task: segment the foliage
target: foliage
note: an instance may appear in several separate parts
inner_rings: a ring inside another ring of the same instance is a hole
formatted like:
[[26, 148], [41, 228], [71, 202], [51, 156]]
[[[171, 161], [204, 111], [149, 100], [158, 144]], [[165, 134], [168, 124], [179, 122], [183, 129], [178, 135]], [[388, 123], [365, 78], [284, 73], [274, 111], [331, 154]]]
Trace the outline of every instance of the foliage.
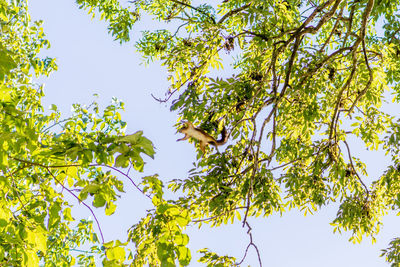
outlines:
[[188, 265], [191, 259], [190, 251], [186, 246], [189, 240], [188, 236], [182, 232], [190, 221], [189, 212], [188, 210], [177, 205], [173, 204], [173, 202], [164, 200], [163, 196], [162, 183], [157, 176], [143, 177], [144, 192], [150, 192], [151, 198], [154, 205], [155, 209], [148, 213], [146, 217], [128, 231], [128, 241], [133, 241], [136, 245], [136, 251], [132, 266], [144, 266], [148, 264], [150, 266], [176, 266], [176, 258], [180, 265], [184, 266]]
[[127, 8], [122, 7], [118, 0], [113, 0], [92, 0], [88, 1], [82, 0], [76, 0], [76, 2], [79, 6], [79, 8], [88, 10], [88, 14], [91, 14], [93, 18], [96, 14], [96, 10], [100, 14], [100, 18], [106, 20], [109, 24], [108, 28], [109, 32], [115, 39], [120, 41], [120, 43], [129, 41], [130, 39], [129, 33], [132, 28], [133, 24], [139, 19], [139, 15], [137, 12], [131, 11]]
[[234, 266], [235, 264], [235, 258], [227, 256], [219, 256], [215, 253], [213, 252], [209, 252], [208, 249], [203, 249], [198, 251], [201, 253], [203, 253], [203, 255], [200, 259], [199, 262], [203, 263], [207, 263], [207, 266], [218, 266], [216, 267]]
[[[126, 243], [115, 241], [104, 244], [105, 254], [104, 265], [115, 266], [126, 261], [135, 266], [141, 266], [146, 263], [155, 266], [187, 265], [191, 258], [184, 227], [208, 223], [214, 226], [239, 221], [249, 229], [250, 246], [255, 248], [261, 262], [257, 248], [252, 240], [248, 218], [252, 216], [265, 216], [295, 208], [310, 214], [333, 202], [341, 204], [333, 223], [334, 231], [351, 231], [351, 242], [360, 242], [365, 235], [373, 238], [378, 234], [384, 215], [390, 210], [399, 210], [400, 188], [398, 180], [400, 171], [399, 152], [400, 128], [398, 119], [383, 112], [384, 95], [387, 90], [396, 102], [400, 101], [400, 49], [398, 0], [329, 0], [301, 1], [229, 0], [210, 4], [186, 0], [135, 0], [124, 7], [115, 0], [102, 1], [78, 0], [79, 6], [109, 22], [109, 31], [120, 42], [128, 41], [130, 30], [141, 15], [148, 15], [162, 24], [170, 22], [171, 31], [164, 28], [144, 32], [136, 47], [146, 61], [160, 60], [169, 73], [170, 87], [163, 102], [172, 101], [170, 110], [178, 112], [180, 120], [188, 120], [215, 137], [223, 125], [228, 129], [230, 141], [221, 153], [209, 149], [203, 156], [199, 151], [195, 166], [186, 179], [170, 181], [169, 188], [180, 197], [175, 200], [164, 200], [161, 180], [156, 176], [145, 177], [139, 189], [151, 198], [155, 209], [130, 229], [128, 241], [136, 245], [136, 253], [125, 252]], [[68, 204], [61, 194], [65, 191], [82, 200], [93, 196], [93, 207], [105, 207], [106, 214], [112, 214], [115, 208], [116, 191], [123, 192], [122, 183], [108, 169], [130, 177], [116, 168], [131, 165], [139, 172], [143, 167], [141, 152], [153, 157], [152, 144], [139, 132], [122, 138], [124, 125], [117, 110], [123, 106], [116, 101], [101, 114], [96, 104], [87, 107], [76, 105], [74, 116], [62, 121], [56, 107], [50, 115], [44, 115], [40, 105], [41, 89], [30, 83], [30, 72], [46, 75], [57, 67], [52, 59], [40, 59], [35, 56], [40, 48], [47, 45], [39, 24], [30, 25], [24, 1], [9, 2], [2, 0], [0, 11], [2, 33], [0, 51], [2, 128], [0, 142], [3, 148], [0, 153], [2, 199], [0, 223], [3, 263], [17, 266], [29, 258], [37, 261], [73, 263], [69, 249], [86, 241], [97, 242], [97, 237], [86, 223], [79, 225], [87, 230], [75, 232], [70, 229], [72, 220]], [[366, 150], [380, 150], [390, 156], [392, 162], [378, 179], [372, 180], [368, 175], [365, 164], [354, 153], [353, 146], [355, 139], [363, 141]], [[221, 256], [204, 249], [201, 263], [223, 266], [236, 264], [233, 257]], [[382, 254], [395, 266], [400, 264], [397, 237]], [[221, 77], [217, 71], [225, 67], [231, 75]], [[90, 266], [92, 258], [83, 256], [78, 259]], [[74, 194], [74, 189], [81, 189], [79, 196]], [[57, 191], [56, 183], [62, 186], [61, 192]], [[73, 244], [66, 248], [65, 240]]]
[[[163, 102], [172, 99], [171, 110], [179, 112], [179, 120], [188, 120], [215, 136], [223, 123], [230, 134], [230, 143], [222, 153], [214, 153], [210, 150], [204, 155], [200, 154], [194, 168], [186, 179], [172, 181], [169, 188], [184, 196], [171, 203], [189, 211], [192, 222], [199, 225], [205, 222], [215, 226], [241, 219], [244, 227], [249, 216], [265, 216], [295, 208], [311, 213], [333, 202], [340, 202], [337, 216], [332, 223], [335, 231], [352, 231], [351, 241], [360, 242], [363, 236], [375, 237], [379, 231], [383, 216], [391, 209], [398, 209], [400, 190], [398, 185], [399, 167], [399, 121], [382, 110], [385, 90], [393, 94], [395, 103], [400, 100], [399, 73], [399, 36], [400, 14], [397, 10], [400, 1], [342, 0], [301, 1], [297, 0], [267, 1], [228, 0], [210, 4], [186, 0], [151, 1], [138, 0], [132, 2], [132, 10], [140, 14], [147, 14], [162, 23], [172, 22], [172, 31], [164, 29], [143, 32], [143, 36], [135, 45], [146, 61], [160, 60], [169, 72], [170, 87]], [[391, 154], [392, 163], [378, 179], [367, 183], [366, 165], [352, 152], [354, 139], [362, 140], [367, 150], [378, 150]], [[398, 247], [394, 241], [384, 253], [389, 261], [398, 264]], [[158, 223], [138, 225], [143, 228], [136, 238], [148, 238]], [[217, 71], [225, 66], [232, 76], [221, 77]]]
[[[76, 264], [83, 266], [94, 266], [96, 253], [105, 256], [104, 262], [117, 261], [122, 257], [118, 241], [105, 244], [100, 225], [92, 208], [105, 207], [105, 215], [112, 215], [116, 208], [115, 202], [120, 192], [124, 192], [123, 182], [115, 176], [115, 172], [121, 172], [117, 167], [125, 168], [129, 165], [139, 172], [143, 170], [143, 153], [153, 158], [154, 152], [152, 143], [139, 132], [129, 135], [124, 134], [126, 123], [121, 120], [120, 112], [124, 104], [116, 99], [103, 110], [94, 102], [89, 106], [74, 104], [72, 116], [64, 120], [54, 104], [49, 112], [44, 110], [40, 102], [43, 92], [42, 87], [32, 82], [32, 76], [47, 75], [58, 68], [54, 59], [46, 58], [42, 59], [37, 56], [40, 50], [49, 46], [42, 29], [41, 22], [30, 22], [26, 1], [10, 1], [0, 0], [0, 122], [0, 266], [37, 266], [41, 264], [48, 266], [70, 266]], [[73, 219], [71, 212], [75, 200], [83, 204], [96, 222], [94, 227], [92, 221]], [[85, 251], [81, 250], [84, 245], [89, 248]], [[84, 202], [91, 200], [91, 205]]]

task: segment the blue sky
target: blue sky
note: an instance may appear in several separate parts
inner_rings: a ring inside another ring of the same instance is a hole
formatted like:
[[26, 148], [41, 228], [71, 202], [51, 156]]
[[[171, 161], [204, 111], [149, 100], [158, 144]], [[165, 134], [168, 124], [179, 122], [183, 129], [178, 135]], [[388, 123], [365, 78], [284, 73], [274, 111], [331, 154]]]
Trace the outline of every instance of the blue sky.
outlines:
[[[145, 136], [152, 140], [156, 148], [155, 159], [146, 158], [147, 162], [144, 173], [133, 173], [133, 178], [140, 182], [140, 177], [157, 173], [165, 182], [177, 178], [184, 179], [196, 158], [195, 150], [192, 144], [185, 142], [175, 142], [180, 136], [173, 127], [178, 115], [169, 111], [169, 106], [154, 101], [151, 94], [162, 97], [168, 88], [165, 70], [156, 63], [146, 66], [142, 63], [140, 55], [135, 51], [133, 42], [121, 45], [113, 40], [107, 33], [106, 25], [96, 19], [93, 20], [72, 1], [58, 0], [30, 0], [30, 7], [32, 20], [43, 19], [45, 32], [52, 45], [51, 49], [41, 54], [56, 58], [60, 69], [48, 78], [39, 80], [45, 83], [44, 107], [48, 108], [52, 104], [56, 104], [65, 116], [70, 115], [72, 103], [89, 103], [94, 99], [93, 94], [98, 93], [97, 101], [104, 106], [109, 103], [114, 96], [125, 102], [126, 111], [121, 115], [128, 124], [127, 133], [143, 130]], [[399, 219], [393, 215], [385, 217], [384, 224], [376, 244], [372, 245], [370, 239], [365, 238], [363, 242], [355, 245], [348, 242], [349, 234], [333, 234], [333, 228], [328, 224], [334, 219], [337, 209], [335, 204], [324, 208], [313, 216], [304, 217], [302, 213], [296, 210], [286, 213], [282, 217], [275, 215], [265, 218], [250, 218], [254, 241], [260, 250], [264, 266], [288, 267], [297, 266], [317, 267], [340, 266], [387, 266], [383, 258], [379, 257], [381, 249], [386, 247], [392, 238], [400, 235], [400, 230], [397, 226]], [[196, 250], [207, 247], [221, 255], [227, 254], [241, 259], [248, 243], [247, 229], [241, 228], [241, 223], [218, 228], [196, 227], [188, 229], [193, 259], [191, 266], [201, 266], [197, 261]], [[106, 241], [117, 238], [123, 241], [128, 228], [139, 220], [151, 206], [150, 201], [126, 182], [125, 193], [119, 201], [116, 213], [110, 217], [105, 217], [103, 209], [96, 209], [95, 213], [99, 217]], [[368, 183], [377, 178], [385, 167], [386, 163], [382, 154], [360, 151], [363, 158], [369, 165], [368, 169], [371, 177], [366, 179]], [[133, 38], [138, 37], [140, 31], [155, 26], [154, 22], [144, 19], [134, 29]], [[90, 212], [75, 202], [71, 202], [77, 205], [73, 213], [75, 219], [90, 217]], [[256, 254], [251, 249], [243, 266], [258, 266]]]

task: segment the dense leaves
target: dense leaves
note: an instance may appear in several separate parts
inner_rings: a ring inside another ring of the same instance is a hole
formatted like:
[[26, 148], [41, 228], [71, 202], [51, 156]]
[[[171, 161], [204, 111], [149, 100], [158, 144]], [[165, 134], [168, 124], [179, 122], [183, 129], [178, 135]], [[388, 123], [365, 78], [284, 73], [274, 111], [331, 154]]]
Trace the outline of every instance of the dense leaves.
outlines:
[[176, 258], [181, 266], [187, 266], [191, 259], [191, 255], [190, 250], [185, 246], [189, 243], [189, 238], [183, 231], [190, 221], [189, 211], [169, 201], [164, 200], [163, 196], [162, 183], [156, 176], [143, 177], [144, 192], [150, 193], [155, 209], [149, 213], [137, 224], [132, 227], [128, 233], [128, 240], [136, 243], [136, 251], [134, 259], [132, 263], [135, 266], [143, 266], [147, 264], [150, 266], [176, 266]]
[[[47, 266], [69, 266], [77, 264], [85, 266], [94, 266], [96, 254], [103, 254], [105, 263], [112, 262], [123, 263], [125, 259], [125, 248], [121, 248], [117, 241], [111, 245], [104, 243], [101, 227], [93, 208], [105, 207], [105, 215], [112, 215], [116, 208], [115, 201], [124, 190], [122, 181], [114, 175], [122, 171], [116, 168], [131, 165], [138, 171], [143, 171], [143, 155], [154, 156], [153, 144], [139, 132], [129, 135], [124, 134], [126, 123], [121, 120], [120, 112], [124, 104], [115, 99], [104, 110], [100, 110], [96, 102], [87, 106], [77, 104], [73, 105], [73, 115], [64, 119], [54, 104], [49, 112], [44, 110], [40, 102], [43, 92], [42, 87], [32, 82], [32, 76], [47, 75], [58, 68], [54, 59], [37, 57], [40, 49], [48, 47], [40, 22], [30, 22], [26, 1], [8, 1], [0, 0], [0, 11], [0, 152], [0, 266], [37, 266], [41, 263]], [[95, 222], [72, 218], [71, 206], [79, 203], [83, 204]]]
[[[383, 112], [382, 107], [385, 90], [390, 90], [395, 102], [399, 102], [399, 1], [344, 0], [308, 1], [293, 0], [277, 1], [256, 1], [234, 0], [209, 3], [198, 1], [157, 1], [138, 0], [132, 2], [132, 10], [141, 14], [147, 14], [162, 22], [172, 22], [173, 27], [145, 32], [136, 45], [146, 61], [160, 60], [169, 72], [170, 87], [167, 92], [167, 98], [158, 101], [171, 101], [171, 110], [179, 112], [179, 120], [188, 120], [216, 137], [223, 124], [230, 133], [230, 143], [220, 154], [210, 150], [204, 155], [200, 154], [194, 168], [186, 179], [173, 181], [169, 188], [183, 196], [173, 203], [190, 211], [192, 222], [200, 225], [205, 222], [217, 225], [240, 219], [245, 227], [249, 216], [267, 215], [294, 207], [311, 213], [332, 202], [340, 202], [336, 219], [332, 223], [334, 230], [352, 232], [351, 241], [360, 242], [363, 236], [375, 237], [379, 230], [383, 216], [391, 209], [398, 209], [399, 195], [398, 122], [394, 116]], [[367, 150], [383, 150], [391, 155], [392, 163], [378, 179], [370, 182], [365, 163], [358, 158], [353, 149], [354, 139], [362, 140]], [[384, 254], [389, 262], [398, 263], [398, 247], [395, 239]], [[136, 234], [144, 238], [159, 223], [141, 224], [142, 230]], [[201, 259], [209, 263], [220, 258], [211, 253]], [[218, 71], [223, 67], [232, 74], [220, 75]]]
[[[350, 0], [300, 1], [232, 0], [208, 3], [185, 0], [135, 0], [124, 6], [115, 0], [105, 1], [78, 0], [78, 5], [93, 15], [98, 14], [109, 23], [109, 31], [120, 42], [128, 41], [131, 28], [141, 16], [147, 16], [169, 25], [154, 31], [144, 31], [135, 46], [147, 62], [160, 60], [169, 73], [170, 87], [163, 102], [171, 101], [171, 110], [178, 112], [179, 120], [187, 120], [215, 137], [223, 127], [228, 129], [230, 143], [218, 152], [209, 148], [204, 155], [198, 150], [198, 157], [188, 177], [170, 182], [169, 188], [180, 197], [173, 201], [164, 199], [162, 183], [157, 176], [144, 177], [141, 185], [131, 182], [152, 200], [155, 209], [129, 230], [128, 243], [113, 241], [104, 244], [103, 250], [92, 246], [91, 253], [104, 252], [103, 265], [113, 266], [123, 264], [161, 266], [188, 265], [192, 257], [187, 245], [189, 238], [184, 232], [187, 226], [208, 223], [214, 226], [237, 221], [249, 229], [249, 248], [254, 248], [261, 260], [247, 221], [250, 216], [265, 216], [295, 208], [311, 213], [333, 202], [339, 202], [337, 216], [332, 223], [335, 231], [348, 231], [352, 233], [351, 241], [358, 242], [365, 236], [376, 237], [382, 223], [382, 216], [400, 207], [399, 160], [400, 128], [398, 118], [383, 111], [385, 90], [392, 94], [394, 103], [400, 100], [400, 39], [399, 1]], [[93, 231], [91, 222], [82, 221], [74, 231], [70, 226], [73, 221], [68, 204], [63, 195], [68, 193], [81, 201], [91, 198], [93, 206], [85, 204], [89, 211], [94, 207], [105, 207], [106, 214], [113, 214], [117, 192], [123, 192], [122, 184], [114, 172], [129, 176], [118, 168], [132, 166], [139, 172], [143, 167], [143, 154], [153, 157], [152, 143], [139, 132], [129, 135], [123, 135], [124, 124], [118, 112], [122, 104], [116, 100], [101, 113], [95, 102], [90, 106], [74, 105], [74, 115], [63, 120], [55, 106], [50, 114], [44, 113], [40, 103], [42, 89], [30, 82], [31, 74], [46, 75], [57, 68], [53, 59], [41, 59], [36, 56], [40, 48], [48, 46], [39, 23], [29, 23], [25, 2], [0, 0], [1, 37], [0, 50], [1, 108], [0, 194], [0, 259], [7, 265], [22, 265], [42, 259], [49, 263], [72, 264], [75, 260], [70, 251], [88, 241], [96, 244], [99, 238]], [[355, 140], [361, 141], [367, 150], [385, 151], [391, 163], [381, 176], [372, 180], [354, 148]], [[211, 266], [227, 266], [243, 262], [203, 249], [200, 261]], [[400, 264], [398, 238], [394, 238], [382, 255], [394, 266]], [[85, 253], [76, 257], [81, 264], [93, 265], [93, 254]], [[126, 248], [131, 241], [137, 247], [134, 254]], [[218, 73], [224, 67], [224, 76]]]

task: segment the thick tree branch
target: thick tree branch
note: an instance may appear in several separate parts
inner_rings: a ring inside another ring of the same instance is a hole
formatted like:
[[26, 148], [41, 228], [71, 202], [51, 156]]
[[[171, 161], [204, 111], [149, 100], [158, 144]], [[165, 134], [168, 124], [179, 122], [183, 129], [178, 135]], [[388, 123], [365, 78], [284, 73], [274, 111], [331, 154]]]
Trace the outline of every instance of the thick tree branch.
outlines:
[[322, 46], [319, 51], [319, 52], [323, 53], [322, 52], [328, 44], [330, 41], [333, 35], [334, 34], [335, 34], [337, 28], [340, 22], [340, 20], [338, 19], [342, 16], [344, 9], [345, 6], [343, 6], [340, 11], [338, 16], [339, 18], [337, 19], [336, 20], [334, 25], [328, 37]]
[[362, 23], [361, 28], [361, 35], [359, 39], [360, 40], [362, 41], [363, 52], [364, 56], [365, 63], [367, 67], [369, 74], [369, 79], [366, 85], [363, 90], [359, 93], [349, 110], [349, 114], [351, 113], [353, 109], [356, 104], [366, 92], [367, 92], [373, 81], [373, 73], [369, 65], [368, 57], [366, 53], [365, 39], [366, 33], [367, 22], [370, 15], [372, 11], [374, 4], [374, 0], [369, 0], [367, 4], [367, 6], [363, 15]]
[[348, 38], [351, 34], [352, 26], [354, 17], [355, 9], [355, 4], [353, 4], [350, 11], [349, 21], [347, 25], [347, 31], [345, 36], [343, 40], [343, 46], [345, 46]]
[[327, 55], [324, 59], [317, 63], [316, 63], [314, 68], [309, 69], [303, 74], [301, 79], [298, 85], [300, 87], [310, 78], [320, 69], [325, 66], [328, 62], [328, 61], [332, 60], [337, 56], [341, 54], [346, 51], [350, 51], [354, 48], [352, 47], [345, 47], [337, 50], [329, 55]]
[[[319, 31], [319, 30], [335, 13], [341, 1], [342, 0], [336, 0], [333, 6], [329, 12], [322, 17], [317, 25], [318, 26], [315, 26], [305, 27], [306, 24], [304, 22], [302, 26], [304, 25], [304, 31], [302, 31], [302, 34], [309, 33], [314, 34]], [[310, 18], [312, 15], [305, 21], [306, 23]], [[328, 1], [330, 5], [333, 1]], [[317, 11], [319, 8], [316, 9], [316, 10]]]
[[353, 58], [353, 64], [351, 72], [347, 79], [346, 83], [345, 84], [339, 92], [336, 99], [336, 103], [335, 108], [333, 113], [329, 130], [329, 139], [331, 140], [333, 136], [334, 130], [336, 128], [336, 124], [339, 108], [341, 101], [342, 96], [345, 90], [349, 87], [354, 76], [357, 68], [357, 61], [355, 55]]

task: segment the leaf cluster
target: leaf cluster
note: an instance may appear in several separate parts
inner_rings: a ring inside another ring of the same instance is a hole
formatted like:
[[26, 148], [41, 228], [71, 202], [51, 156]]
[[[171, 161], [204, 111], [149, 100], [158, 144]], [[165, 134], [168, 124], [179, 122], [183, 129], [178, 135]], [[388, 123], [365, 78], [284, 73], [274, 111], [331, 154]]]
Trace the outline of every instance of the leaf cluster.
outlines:
[[[382, 109], [386, 91], [390, 92], [397, 104], [400, 98], [399, 75], [399, 1], [353, 0], [303, 1], [299, 0], [263, 1], [232, 0], [209, 4], [186, 0], [136, 0], [127, 9], [115, 1], [93, 1], [79, 0], [79, 5], [93, 15], [96, 9], [110, 24], [110, 31], [119, 41], [127, 41], [129, 30], [142, 13], [171, 26], [145, 32], [135, 46], [147, 62], [159, 60], [169, 73], [167, 98], [157, 100], [164, 103], [172, 99], [171, 110], [178, 112], [179, 120], [188, 120], [215, 137], [224, 126], [229, 131], [229, 142], [222, 152], [209, 150], [203, 155], [199, 153], [193, 168], [185, 179], [172, 181], [169, 188], [180, 197], [172, 202], [164, 199], [160, 180], [155, 176], [144, 178], [143, 192], [150, 192], [155, 209], [131, 229], [128, 239], [137, 245], [132, 265], [172, 266], [177, 263], [187, 265], [190, 259], [183, 231], [189, 221], [199, 226], [206, 222], [216, 226], [238, 220], [249, 227], [247, 219], [251, 216], [268, 216], [276, 212], [281, 213], [294, 208], [302, 210], [305, 214], [312, 213], [333, 202], [338, 202], [339, 208], [333, 223], [334, 231], [348, 231], [352, 233], [351, 241], [359, 243], [364, 236], [376, 237], [382, 222], [382, 217], [391, 209], [397, 210], [399, 206], [398, 159], [399, 122]], [[53, 149], [53, 156], [67, 155], [67, 161], [77, 161], [89, 170], [94, 159], [97, 164], [109, 164], [115, 160], [115, 166], [126, 167], [130, 162], [139, 172], [143, 165], [139, 153], [153, 155], [149, 141], [143, 139], [140, 132], [128, 137], [115, 137], [121, 125], [111, 115], [100, 118], [112, 126], [105, 127], [107, 134], [103, 135], [97, 130], [93, 136], [86, 132], [83, 118], [73, 122], [62, 135], [52, 137], [63, 141], [59, 151]], [[2, 104], [5, 119], [25, 115], [22, 133], [12, 124], [5, 124], [3, 148], [18, 147], [17, 152], [25, 156], [36, 143], [24, 139], [35, 120], [16, 107], [34, 110], [41, 107], [35, 101], [21, 101], [16, 104]], [[360, 141], [366, 150], [381, 150], [391, 155], [392, 164], [375, 180], [368, 179], [366, 164], [358, 158], [354, 140]], [[102, 198], [95, 200], [96, 205], [112, 203], [115, 197], [110, 190], [91, 181], [83, 194], [94, 194], [101, 192]], [[229, 257], [221, 258], [212, 252], [204, 251], [203, 262], [223, 266], [234, 261]], [[384, 252], [389, 262], [399, 265], [398, 254], [399, 247], [395, 239]], [[17, 58], [10, 52], [4, 57], [2, 69], [9, 71], [16, 66], [9, 58]], [[122, 259], [121, 244], [111, 246], [116, 260]], [[0, 161], [5, 167], [10, 158], [6, 153], [0, 153]], [[34, 68], [48, 70], [52, 64], [39, 63]], [[79, 138], [70, 138], [68, 130], [73, 132]], [[250, 246], [255, 247], [249, 228]], [[10, 92], [5, 89], [7, 99], [14, 97]], [[28, 163], [24, 163], [36, 169], [41, 166]], [[85, 142], [85, 148], [79, 148], [80, 142]], [[15, 50], [3, 44], [9, 52]]]
[[[113, 246], [104, 244], [106, 249], [101, 249], [101, 244], [105, 242], [100, 223], [92, 209], [105, 206], [105, 215], [112, 215], [116, 209], [116, 201], [124, 191], [123, 182], [115, 173], [123, 173], [120, 168], [131, 166], [137, 171], [143, 171], [143, 153], [153, 158], [154, 152], [153, 144], [139, 131], [130, 135], [125, 134], [126, 123], [121, 120], [120, 112], [124, 104], [115, 98], [109, 106], [101, 110], [96, 102], [87, 106], [78, 104], [73, 105], [73, 114], [65, 119], [54, 104], [48, 112], [41, 104], [41, 99], [44, 95], [42, 86], [32, 82], [32, 76], [48, 75], [58, 68], [54, 59], [38, 57], [41, 49], [49, 47], [40, 22], [31, 22], [26, 1], [8, 1], [0, 0], [0, 167], [0, 266], [38, 266], [42, 264], [49, 266], [69, 266], [77, 264], [81, 266], [95, 266], [95, 260], [100, 255], [106, 258], [105, 262], [110, 261], [124, 262], [121, 258], [122, 252], [117, 248], [121, 246], [116, 240]], [[83, 204], [95, 222], [74, 218], [72, 210], [74, 202]], [[91, 205], [84, 202], [89, 198], [93, 198]], [[125, 174], [132, 184], [136, 185], [129, 175]]]

